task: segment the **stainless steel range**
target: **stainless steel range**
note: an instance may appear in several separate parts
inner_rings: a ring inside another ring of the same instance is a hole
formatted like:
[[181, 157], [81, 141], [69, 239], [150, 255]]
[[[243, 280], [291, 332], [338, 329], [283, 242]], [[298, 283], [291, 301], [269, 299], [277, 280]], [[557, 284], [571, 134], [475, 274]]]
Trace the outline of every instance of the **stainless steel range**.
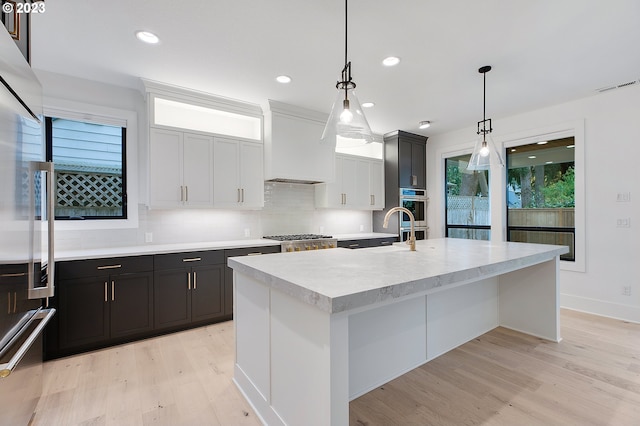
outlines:
[[288, 252], [337, 248], [337, 239], [331, 236], [315, 234], [293, 234], [291, 235], [284, 235], [266, 236], [262, 238], [281, 241], [281, 252]]

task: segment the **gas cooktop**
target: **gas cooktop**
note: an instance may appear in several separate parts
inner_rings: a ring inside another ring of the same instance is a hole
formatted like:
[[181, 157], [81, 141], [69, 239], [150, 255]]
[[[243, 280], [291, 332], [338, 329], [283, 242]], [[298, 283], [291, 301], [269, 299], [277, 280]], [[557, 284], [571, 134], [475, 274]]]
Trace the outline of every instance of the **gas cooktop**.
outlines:
[[265, 236], [262, 238], [266, 239], [270, 239], [280, 241], [298, 241], [311, 240], [326, 239], [330, 239], [334, 237], [328, 235], [312, 234], [288, 234], [290, 235], [285, 235]]

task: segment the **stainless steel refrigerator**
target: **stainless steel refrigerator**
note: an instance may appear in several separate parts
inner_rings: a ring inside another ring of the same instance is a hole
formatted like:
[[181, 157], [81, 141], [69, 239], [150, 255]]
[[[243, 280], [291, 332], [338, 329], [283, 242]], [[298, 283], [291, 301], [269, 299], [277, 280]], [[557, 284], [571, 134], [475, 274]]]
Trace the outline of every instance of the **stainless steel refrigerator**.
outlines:
[[45, 154], [42, 119], [42, 87], [6, 30], [0, 26], [0, 404], [0, 425], [27, 425], [31, 420], [42, 391], [42, 335], [44, 327], [55, 313], [55, 309], [47, 309], [48, 298], [53, 296], [54, 268], [53, 245], [53, 164], [45, 162]]

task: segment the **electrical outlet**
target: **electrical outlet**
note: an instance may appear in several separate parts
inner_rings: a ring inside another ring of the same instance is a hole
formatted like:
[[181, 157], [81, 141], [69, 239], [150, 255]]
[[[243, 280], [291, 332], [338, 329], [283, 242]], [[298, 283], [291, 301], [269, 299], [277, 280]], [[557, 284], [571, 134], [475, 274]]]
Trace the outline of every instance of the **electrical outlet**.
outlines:
[[250, 228], [245, 228], [244, 231], [244, 236], [246, 237], [250, 237], [251, 235], [251, 233]]
[[616, 201], [619, 202], [630, 202], [631, 200], [631, 192], [619, 192], [621, 193], [617, 193]]
[[630, 218], [619, 218], [618, 220], [617, 218], [616, 227], [619, 228], [629, 228], [631, 227]]
[[145, 232], [145, 241], [146, 243], [150, 243], [153, 242], [153, 236], [152, 232]]
[[631, 296], [632, 291], [631, 286], [623, 286], [622, 290], [622, 294], [625, 296]]

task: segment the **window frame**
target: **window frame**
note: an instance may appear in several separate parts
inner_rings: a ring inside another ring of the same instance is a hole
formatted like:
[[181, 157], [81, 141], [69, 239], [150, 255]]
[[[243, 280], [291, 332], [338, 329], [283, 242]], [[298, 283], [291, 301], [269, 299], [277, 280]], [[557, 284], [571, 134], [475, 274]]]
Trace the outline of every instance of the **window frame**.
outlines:
[[[489, 230], [489, 236], [488, 240], [491, 240], [491, 223], [488, 225], [474, 225], [452, 224], [448, 224], [448, 206], [447, 169], [447, 162], [451, 159], [465, 155], [469, 155], [470, 158], [472, 154], [471, 152], [468, 153], [463, 153], [456, 155], [448, 155], [443, 158], [444, 162], [443, 172], [444, 170], [444, 192], [445, 196], [444, 203], [444, 235], [448, 238], [459, 238], [457, 237], [449, 237], [449, 229], [468, 229]], [[491, 184], [492, 179], [491, 176], [491, 170], [488, 170], [488, 176], [489, 208], [489, 216], [491, 222], [491, 191], [492, 191]], [[486, 239], [481, 241], [487, 241]]]
[[120, 126], [126, 128], [126, 140], [125, 153], [126, 169], [123, 178], [126, 182], [126, 218], [120, 218], [81, 220], [56, 220], [56, 231], [77, 231], [107, 229], [125, 229], [138, 228], [139, 220], [139, 177], [137, 172], [139, 135], [138, 134], [138, 113], [134, 111], [101, 106], [74, 101], [58, 99], [45, 99], [42, 115], [78, 121], [92, 122]]
[[107, 124], [103, 123], [98, 120], [78, 120], [59, 117], [45, 116], [45, 130], [44, 135], [45, 139], [46, 161], [53, 161], [54, 152], [53, 141], [53, 120], [58, 119], [77, 122], [78, 123], [85, 123], [101, 125], [108, 125], [121, 130], [121, 164], [122, 174], [121, 178], [122, 184], [122, 214], [117, 216], [84, 216], [76, 218], [67, 216], [55, 216], [55, 220], [118, 220], [127, 219], [127, 177], [126, 173], [127, 169], [126, 152], [126, 127], [119, 124]]
[[[535, 128], [502, 136], [493, 140], [502, 148], [502, 155], [506, 157], [506, 150], [516, 147], [530, 144], [545, 140], [560, 139], [567, 137], [573, 137], [575, 142], [574, 160], [575, 180], [575, 218], [574, 261], [560, 260], [560, 269], [570, 271], [585, 272], [586, 252], [586, 221], [585, 214], [586, 210], [585, 165], [584, 149], [585, 145], [584, 118], [571, 121], [564, 122], [553, 125]], [[500, 240], [507, 241], [507, 171], [505, 166], [498, 180], [494, 178], [492, 187], [496, 196], [491, 203], [500, 216]]]

